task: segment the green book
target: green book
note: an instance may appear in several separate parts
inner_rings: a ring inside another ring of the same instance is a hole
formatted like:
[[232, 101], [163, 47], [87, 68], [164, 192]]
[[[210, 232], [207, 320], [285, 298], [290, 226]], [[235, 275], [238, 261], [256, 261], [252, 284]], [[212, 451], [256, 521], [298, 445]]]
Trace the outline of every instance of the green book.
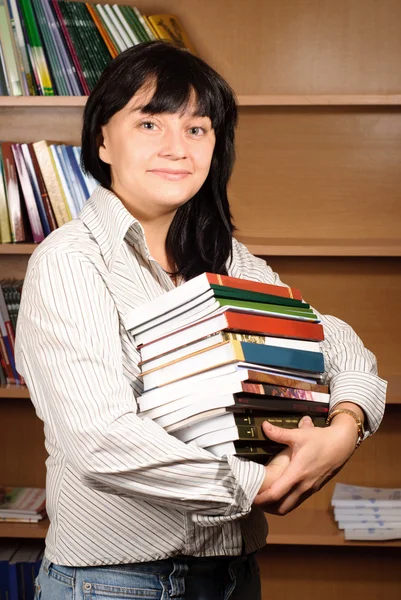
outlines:
[[35, 70], [40, 83], [41, 90], [43, 95], [54, 95], [54, 91], [40, 36], [32, 7], [30, 0], [19, 0], [27, 33], [32, 59], [35, 65]]
[[214, 284], [210, 284], [210, 286], [214, 291], [214, 296], [217, 298], [230, 298], [255, 302], [265, 302], [273, 304], [295, 307], [303, 309], [309, 309], [310, 305], [301, 300], [269, 294], [240, 289]]
[[239, 308], [261, 310], [270, 313], [282, 314], [284, 316], [294, 316], [292, 317], [313, 321], [318, 319], [312, 309], [305, 309], [305, 310], [265, 303], [253, 302], [235, 299], [217, 298], [215, 299], [221, 307], [226, 306], [235, 306]]
[[40, 31], [45, 48], [51, 72], [56, 88], [57, 95], [65, 96], [69, 95], [69, 91], [65, 81], [65, 74], [59, 61], [54, 41], [50, 32], [48, 22], [42, 5], [41, 0], [31, 0], [39, 31]]
[[76, 22], [76, 19], [73, 10], [72, 2], [66, 2], [63, 0], [58, 0], [58, 3], [68, 30], [85, 78], [88, 84], [89, 89], [92, 90], [96, 82], [96, 76], [88, 57], [80, 33], [80, 28]]
[[132, 29], [139, 40], [141, 42], [149, 41], [149, 38], [140, 23], [135, 13], [131, 7], [125, 5], [121, 5], [121, 9], [129, 25]]

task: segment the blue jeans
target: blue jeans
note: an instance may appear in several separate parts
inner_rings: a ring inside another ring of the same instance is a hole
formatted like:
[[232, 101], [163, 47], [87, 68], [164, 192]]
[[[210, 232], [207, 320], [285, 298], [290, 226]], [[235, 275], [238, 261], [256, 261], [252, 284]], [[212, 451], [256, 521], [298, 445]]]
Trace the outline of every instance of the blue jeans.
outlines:
[[69, 567], [57, 565], [44, 558], [36, 583], [35, 600], [183, 600], [261, 600], [261, 591], [258, 565], [254, 555], [237, 557], [198, 558], [182, 557], [152, 562], [121, 565], [90, 567]]

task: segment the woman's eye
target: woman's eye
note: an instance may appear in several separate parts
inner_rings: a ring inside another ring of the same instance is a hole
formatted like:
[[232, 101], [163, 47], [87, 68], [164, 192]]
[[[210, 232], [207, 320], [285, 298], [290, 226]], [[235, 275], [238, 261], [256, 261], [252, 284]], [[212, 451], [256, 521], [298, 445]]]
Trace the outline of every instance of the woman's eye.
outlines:
[[196, 136], [200, 136], [206, 133], [206, 130], [202, 127], [191, 127], [189, 130], [190, 134]]
[[141, 125], [141, 127], [147, 130], [154, 130], [156, 127], [155, 123], [151, 122], [142, 122]]

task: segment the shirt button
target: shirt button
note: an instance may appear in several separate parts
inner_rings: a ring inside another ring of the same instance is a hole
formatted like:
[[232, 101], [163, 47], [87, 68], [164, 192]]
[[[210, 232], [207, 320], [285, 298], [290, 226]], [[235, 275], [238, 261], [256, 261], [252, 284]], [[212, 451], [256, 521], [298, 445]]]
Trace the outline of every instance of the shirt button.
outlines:
[[92, 586], [92, 584], [87, 582], [86, 581], [83, 585], [84, 590], [87, 591], [91, 590]]

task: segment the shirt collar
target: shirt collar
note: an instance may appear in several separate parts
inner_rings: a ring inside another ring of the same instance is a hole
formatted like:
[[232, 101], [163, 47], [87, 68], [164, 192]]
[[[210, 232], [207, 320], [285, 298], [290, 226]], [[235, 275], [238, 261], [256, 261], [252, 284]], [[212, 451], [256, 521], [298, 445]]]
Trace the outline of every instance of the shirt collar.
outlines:
[[124, 239], [129, 231], [131, 235], [129, 236], [130, 240], [134, 239], [143, 251], [147, 252], [144, 232], [140, 223], [125, 207], [116, 195], [102, 186], [98, 186], [89, 199], [80, 213], [79, 217], [93, 235], [100, 248], [101, 253], [108, 269], [112, 271], [115, 259]]

